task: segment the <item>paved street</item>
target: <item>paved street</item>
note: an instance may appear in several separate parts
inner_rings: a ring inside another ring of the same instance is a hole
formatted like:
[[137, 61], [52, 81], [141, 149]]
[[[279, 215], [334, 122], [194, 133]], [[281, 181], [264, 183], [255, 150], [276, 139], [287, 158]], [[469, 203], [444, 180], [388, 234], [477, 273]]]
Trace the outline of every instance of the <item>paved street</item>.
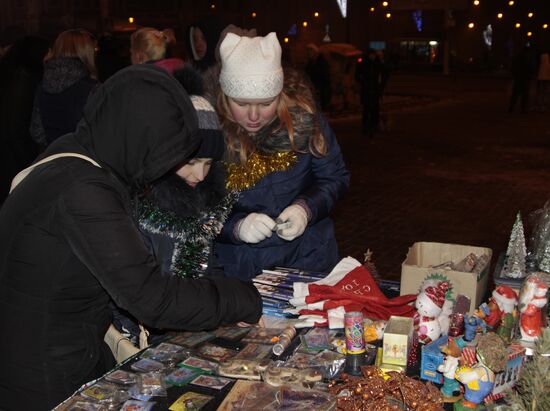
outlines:
[[383, 278], [399, 280], [402, 263], [410, 246], [416, 241], [431, 241], [483, 246], [493, 249], [493, 267], [499, 253], [505, 250], [517, 210], [522, 212], [528, 237], [530, 229], [528, 214], [543, 206], [550, 196], [550, 113], [507, 114], [509, 82], [506, 78], [465, 77], [456, 78], [396, 75], [390, 79], [388, 102], [401, 101], [389, 111], [388, 130], [369, 141], [360, 135], [360, 119], [358, 115], [332, 116], [331, 123], [337, 135], [352, 177], [350, 191], [333, 212], [342, 256], [350, 255], [360, 260], [368, 247], [374, 252], [373, 260]]

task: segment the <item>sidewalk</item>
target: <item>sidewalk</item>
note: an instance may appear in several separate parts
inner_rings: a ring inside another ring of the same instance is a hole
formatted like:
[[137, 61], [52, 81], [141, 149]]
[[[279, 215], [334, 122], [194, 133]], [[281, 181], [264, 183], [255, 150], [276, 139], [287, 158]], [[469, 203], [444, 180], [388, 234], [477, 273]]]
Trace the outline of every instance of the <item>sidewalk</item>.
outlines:
[[[520, 211], [526, 220], [529, 213], [541, 207], [550, 197], [550, 113], [507, 114], [508, 97], [505, 79], [487, 80], [483, 78], [460, 79], [458, 87], [443, 90], [441, 78], [431, 84], [429, 77], [417, 81], [422, 96], [434, 96], [431, 104], [408, 104], [415, 101], [414, 95], [400, 101], [404, 106], [389, 111], [389, 130], [368, 141], [360, 135], [360, 115], [330, 119], [352, 176], [349, 194], [337, 205], [334, 215], [337, 236], [342, 256], [350, 255], [360, 260], [368, 247], [374, 252], [373, 260], [383, 278], [399, 280], [402, 263], [410, 246], [416, 241], [430, 241], [485, 246], [493, 249], [493, 266], [499, 253], [505, 251], [516, 212]], [[410, 91], [410, 79], [401, 82]], [[394, 93], [402, 79], [395, 79]], [[529, 223], [524, 222], [529, 236]], [[427, 83], [420, 88], [418, 81]]]

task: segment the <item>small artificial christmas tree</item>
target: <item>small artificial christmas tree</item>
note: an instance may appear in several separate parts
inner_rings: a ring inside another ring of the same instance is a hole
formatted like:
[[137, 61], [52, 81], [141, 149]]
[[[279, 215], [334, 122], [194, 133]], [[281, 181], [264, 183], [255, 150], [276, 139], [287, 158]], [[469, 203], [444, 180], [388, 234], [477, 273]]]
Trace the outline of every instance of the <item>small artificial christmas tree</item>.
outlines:
[[526, 257], [526, 252], [525, 237], [520, 212], [518, 212], [515, 222], [513, 226], [501, 274], [502, 277], [515, 278], [522, 278], [526, 276], [526, 269], [525, 265]]

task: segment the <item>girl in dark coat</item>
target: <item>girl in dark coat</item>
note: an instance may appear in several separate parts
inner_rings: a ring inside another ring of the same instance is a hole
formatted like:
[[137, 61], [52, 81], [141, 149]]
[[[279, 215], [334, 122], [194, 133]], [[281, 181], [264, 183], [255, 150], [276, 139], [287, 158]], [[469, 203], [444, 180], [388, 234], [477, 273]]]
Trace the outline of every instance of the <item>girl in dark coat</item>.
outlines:
[[283, 73], [281, 66], [281, 49], [274, 32], [265, 37], [248, 38], [229, 33], [220, 46], [222, 65], [220, 76], [221, 89], [218, 104], [226, 137], [229, 166], [228, 187], [240, 191], [240, 197], [216, 244], [218, 257], [226, 275], [241, 278], [251, 278], [268, 268], [283, 266], [323, 271], [329, 271], [340, 260], [332, 222], [328, 216], [336, 202], [348, 189], [349, 175], [333, 132], [317, 111], [311, 90], [298, 73], [288, 70]]
[[261, 315], [261, 299], [253, 285], [229, 278], [187, 280], [171, 275], [161, 275], [161, 267], [148, 250], [132, 215], [131, 194], [177, 168], [194, 154], [201, 140], [197, 132], [197, 116], [189, 98], [179, 83], [163, 70], [152, 65], [134, 65], [115, 74], [91, 96], [76, 131], [57, 140], [49, 146], [44, 156], [60, 153], [82, 154], [97, 162], [101, 168], [79, 158], [59, 158], [37, 167], [10, 193], [0, 212], [0, 329], [7, 330], [0, 339], [0, 410], [48, 410], [73, 393], [82, 384], [102, 375], [114, 364], [114, 358], [103, 340], [112, 318], [110, 299], [149, 327], [188, 330], [211, 329], [223, 324], [240, 322], [257, 323]]
[[97, 75], [95, 63], [95, 51], [96, 43], [94, 37], [86, 31], [81, 29], [76, 29], [63, 32], [57, 38], [45, 64], [43, 81], [36, 94], [30, 130], [32, 138], [44, 147], [59, 137], [75, 130], [77, 124], [82, 117], [83, 109], [90, 94], [97, 85]]
[[[236, 199], [236, 193], [229, 193], [225, 187], [226, 171], [220, 161], [224, 152], [224, 141], [217, 115], [212, 105], [203, 96], [202, 81], [199, 75], [191, 69], [176, 71], [175, 76], [189, 93], [199, 121], [199, 133], [201, 137], [201, 145], [193, 157], [173, 173], [169, 173], [154, 183], [134, 200], [136, 217], [145, 241], [165, 274], [188, 278], [214, 277], [223, 275], [212, 253], [212, 242], [219, 233]], [[137, 321], [126, 312], [115, 309], [114, 325], [120, 331], [129, 336], [136, 346], [140, 340], [140, 329]], [[164, 336], [165, 331], [149, 329], [149, 343], [153, 343]]]

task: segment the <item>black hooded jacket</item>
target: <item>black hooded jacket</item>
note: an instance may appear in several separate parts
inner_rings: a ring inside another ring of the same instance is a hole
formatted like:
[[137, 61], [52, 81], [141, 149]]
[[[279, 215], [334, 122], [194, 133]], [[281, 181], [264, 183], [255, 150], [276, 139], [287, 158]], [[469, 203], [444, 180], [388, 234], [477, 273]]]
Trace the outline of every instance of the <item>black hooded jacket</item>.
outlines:
[[162, 70], [150, 65], [136, 65], [123, 70], [112, 77], [90, 98], [76, 132], [56, 140], [42, 157], [62, 152], [77, 152], [88, 156], [100, 163], [101, 169], [79, 158], [60, 158], [37, 167], [12, 192], [0, 211], [0, 325], [3, 331], [0, 340], [0, 409], [17, 410], [35, 410], [50, 409], [72, 393], [83, 383], [100, 376], [112, 365], [112, 357], [102, 340], [111, 321], [110, 298], [149, 327], [192, 330], [209, 329], [224, 323], [257, 322], [261, 314], [261, 300], [253, 285], [230, 279], [210, 280], [184, 280], [177, 277], [160, 275], [160, 266], [150, 254], [131, 215], [130, 192], [152, 182], [177, 166], [194, 152], [199, 144], [195, 111], [183, 87]]

